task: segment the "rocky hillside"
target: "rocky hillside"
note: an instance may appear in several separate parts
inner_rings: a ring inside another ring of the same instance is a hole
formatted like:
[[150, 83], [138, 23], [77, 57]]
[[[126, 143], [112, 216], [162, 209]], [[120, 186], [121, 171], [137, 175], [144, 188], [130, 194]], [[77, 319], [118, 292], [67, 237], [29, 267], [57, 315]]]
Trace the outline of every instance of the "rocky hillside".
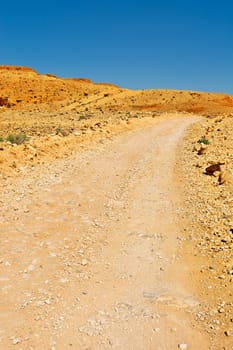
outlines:
[[122, 89], [111, 84], [93, 83], [88, 79], [74, 78], [60, 78], [50, 74], [41, 75], [29, 67], [0, 66], [0, 172], [11, 171], [25, 164], [37, 164], [48, 158], [61, 157], [74, 151], [82, 143], [93, 139], [111, 137], [112, 133], [136, 127], [142, 117], [157, 118], [158, 115], [170, 113], [180, 113], [200, 115], [208, 117], [221, 116], [231, 116], [233, 112], [233, 97], [228, 95], [187, 91], [169, 90], [132, 90]]
[[0, 66], [0, 106], [12, 109], [20, 109], [24, 107], [34, 108], [38, 105], [43, 108], [42, 104], [47, 104], [47, 108], [56, 110], [64, 105], [78, 101], [82, 101], [83, 98], [91, 95], [97, 96], [102, 92], [114, 92], [120, 90], [116, 87], [102, 84], [92, 84], [90, 80], [86, 79], [62, 79], [50, 74], [39, 75], [33, 69], [25, 67]]
[[84, 111], [116, 111], [120, 110], [127, 111], [131, 110], [138, 111], [182, 111], [201, 114], [231, 113], [233, 110], [233, 97], [223, 94], [205, 93], [189, 91], [165, 90], [140, 90], [136, 91], [124, 89], [118, 87], [110, 84], [93, 83], [88, 79], [69, 78], [63, 79], [50, 74], [39, 75], [33, 69], [25, 67], [4, 66], [0, 66], [0, 106], [4, 108], [13, 109], [19, 109], [26, 108], [35, 109], [39, 108], [51, 111], [63, 110]]

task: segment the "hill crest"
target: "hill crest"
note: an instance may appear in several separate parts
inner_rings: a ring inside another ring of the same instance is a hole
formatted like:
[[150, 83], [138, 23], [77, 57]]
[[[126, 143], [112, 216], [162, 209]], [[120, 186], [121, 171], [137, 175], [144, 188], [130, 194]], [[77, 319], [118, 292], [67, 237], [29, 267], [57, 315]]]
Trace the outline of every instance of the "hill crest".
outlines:
[[226, 94], [191, 91], [157, 89], [155, 90], [134, 90], [122, 89], [114, 84], [106, 83], [93, 83], [89, 78], [61, 78], [49, 73], [45, 74], [39, 74], [32, 68], [21, 66], [17, 66], [1, 65], [0, 70], [0, 107], [10, 109], [46, 109], [50, 111], [70, 110], [79, 111], [115, 111], [139, 111], [172, 112], [172, 111], [193, 113], [198, 114], [205, 114], [233, 113], [233, 97]]

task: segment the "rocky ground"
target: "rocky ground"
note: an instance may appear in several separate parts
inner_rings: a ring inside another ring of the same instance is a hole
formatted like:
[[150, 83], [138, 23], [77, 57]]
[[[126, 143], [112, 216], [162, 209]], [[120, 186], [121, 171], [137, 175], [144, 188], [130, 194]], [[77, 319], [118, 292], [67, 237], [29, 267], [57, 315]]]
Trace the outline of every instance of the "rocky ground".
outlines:
[[[233, 98], [227, 95], [163, 90], [136, 91], [124, 90], [108, 84], [94, 84], [86, 79], [62, 79], [49, 75], [40, 76], [31, 69], [2, 67], [0, 71], [1, 96], [0, 101], [0, 186], [1, 193], [0, 228], [2, 246], [0, 259], [1, 315], [0, 349], [82, 349], [122, 349], [125, 343], [129, 348], [140, 349], [158, 347], [165, 350], [172, 348], [191, 349], [232, 350], [233, 342], [233, 258], [232, 254], [233, 234]], [[159, 228], [152, 219], [154, 212], [163, 213], [167, 210], [172, 222], [168, 228], [164, 217], [159, 217], [165, 228], [162, 234], [158, 235]], [[130, 217], [134, 218], [128, 227], [131, 232], [122, 246], [116, 239], [109, 240], [109, 233], [123, 232]], [[181, 130], [193, 117], [196, 123], [189, 126], [184, 136], [171, 143], [172, 136], [178, 124]], [[140, 205], [143, 197], [148, 226], [146, 232], [141, 232], [140, 213], [144, 210]], [[101, 301], [103, 290], [116, 284], [117, 294], [111, 293]], [[137, 285], [140, 292], [133, 297], [126, 288]], [[100, 302], [93, 315], [86, 305], [95, 305], [97, 294]], [[160, 137], [155, 128], [162, 123], [167, 124], [167, 131], [162, 128]], [[159, 195], [154, 187], [153, 177], [162, 187]], [[155, 157], [158, 152], [160, 171], [157, 175]], [[171, 192], [180, 194], [168, 204]], [[134, 265], [140, 266], [141, 276], [137, 275]], [[172, 240], [168, 241], [167, 232], [174, 232]], [[153, 290], [152, 282], [159, 283], [160, 288]], [[156, 198], [152, 198], [149, 189], [152, 185]], [[146, 173], [148, 180], [143, 191], [143, 180]], [[154, 270], [156, 278], [145, 278]], [[184, 121], [180, 124], [174, 123], [176, 118]], [[119, 251], [111, 249], [113, 241]], [[143, 323], [144, 343], [140, 327]], [[80, 310], [79, 319], [73, 310]], [[152, 227], [158, 233], [150, 235]], [[137, 205], [137, 212], [129, 209]], [[173, 320], [166, 316], [171, 313]], [[169, 144], [172, 152], [169, 156]], [[135, 327], [137, 335], [132, 333]]]
[[[189, 91], [167, 90], [140, 90], [136, 91], [124, 89], [108, 84], [92, 83], [89, 79], [61, 78], [48, 74], [39, 75], [33, 69], [25, 67], [0, 66], [0, 172], [9, 172], [18, 167], [27, 164], [34, 165], [55, 157], [65, 157], [77, 149], [81, 143], [86, 142], [102, 132], [103, 139], [112, 134], [131, 128], [131, 124], [135, 125], [135, 120], [145, 116], [154, 117], [163, 113], [180, 113], [210, 116], [222, 115], [230, 116], [233, 110], [233, 97], [224, 94], [206, 93]], [[15, 147], [14, 138], [18, 144], [22, 141], [22, 145]]]
[[[226, 118], [220, 116], [212, 118], [202, 118], [200, 122], [192, 126], [186, 136], [185, 141], [180, 148], [181, 169], [183, 176], [182, 186], [187, 210], [186, 215], [192, 219], [192, 224], [187, 231], [187, 245], [191, 244], [194, 249], [194, 254], [200, 261], [200, 268], [196, 272], [200, 280], [201, 293], [207, 300], [204, 310], [196, 316], [203, 323], [203, 327], [214, 337], [214, 349], [232, 349], [233, 323], [233, 255], [232, 251], [233, 245], [233, 150], [233, 136], [232, 132], [233, 116]], [[213, 164], [220, 164], [220, 168], [209, 174], [206, 169]]]
[[[68, 157], [85, 145], [96, 140], [102, 140], [110, 138], [114, 135], [129, 130], [133, 129], [143, 124], [142, 120], [142, 116], [150, 123], [152, 119], [157, 118], [158, 113], [154, 112], [127, 112], [99, 113], [85, 114], [81, 113], [67, 112], [64, 116], [63, 114], [37, 112], [15, 111], [10, 110], [2, 113], [0, 121], [1, 127], [2, 139], [0, 139], [0, 166], [1, 174], [8, 174], [15, 171], [20, 171], [20, 168], [26, 166], [35, 166], [54, 159]], [[18, 144], [7, 141], [8, 135], [18, 135], [26, 138], [22, 143]]]
[[56, 159], [46, 167], [42, 164], [20, 170], [17, 177], [4, 176], [2, 189], [1, 234], [2, 247], [1, 264], [1, 325], [1, 348], [14, 349], [64, 349], [72, 347], [76, 349], [120, 349], [125, 348], [152, 349], [156, 346], [162, 349], [186, 346], [195, 350], [201, 338], [203, 348], [209, 348], [210, 340], [195, 320], [196, 311], [202, 310], [202, 302], [189, 283], [190, 278], [183, 259], [181, 228], [185, 226], [181, 217], [182, 207], [173, 177], [179, 175], [168, 170], [174, 163], [175, 145], [186, 127], [196, 119], [168, 116], [150, 120], [142, 119], [141, 127], [124, 133], [102, 143], [90, 144], [88, 148], [66, 159]]

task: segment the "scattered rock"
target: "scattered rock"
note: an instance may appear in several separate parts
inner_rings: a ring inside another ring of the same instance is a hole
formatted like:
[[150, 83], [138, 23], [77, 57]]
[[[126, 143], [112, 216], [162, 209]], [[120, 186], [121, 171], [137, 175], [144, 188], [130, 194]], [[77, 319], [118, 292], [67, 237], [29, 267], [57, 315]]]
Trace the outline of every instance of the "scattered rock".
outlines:
[[89, 262], [85, 259], [82, 259], [81, 264], [82, 266], [86, 266], [88, 263]]
[[208, 175], [213, 176], [215, 172], [220, 172], [221, 174], [221, 168], [219, 163], [215, 164], [213, 164], [209, 166], [205, 169], [205, 173]]
[[199, 155], [204, 155], [206, 153], [207, 149], [208, 148], [204, 145], [202, 146], [201, 146], [197, 153]]
[[15, 336], [13, 336], [12, 338], [11, 336], [12, 344], [15, 345], [16, 345], [22, 342], [23, 341], [19, 338]]

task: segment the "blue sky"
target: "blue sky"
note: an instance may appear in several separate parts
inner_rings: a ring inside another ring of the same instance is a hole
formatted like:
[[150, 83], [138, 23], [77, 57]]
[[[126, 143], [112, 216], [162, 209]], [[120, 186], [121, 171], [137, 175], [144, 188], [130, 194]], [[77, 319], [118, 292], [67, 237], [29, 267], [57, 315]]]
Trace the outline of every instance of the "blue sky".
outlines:
[[142, 1], [80, 0], [55, 1], [51, 0], [29, 1], [10, 1], [1, 2], [0, 19], [0, 64], [21, 65], [32, 67], [40, 73], [49, 73], [64, 77], [86, 77], [96, 82], [111, 82], [130, 89], [155, 88], [186, 89], [204, 91], [226, 92], [233, 95], [233, 1], [200, 0], [192, 1], [175, 0], [153, 1], [146, 0]]

